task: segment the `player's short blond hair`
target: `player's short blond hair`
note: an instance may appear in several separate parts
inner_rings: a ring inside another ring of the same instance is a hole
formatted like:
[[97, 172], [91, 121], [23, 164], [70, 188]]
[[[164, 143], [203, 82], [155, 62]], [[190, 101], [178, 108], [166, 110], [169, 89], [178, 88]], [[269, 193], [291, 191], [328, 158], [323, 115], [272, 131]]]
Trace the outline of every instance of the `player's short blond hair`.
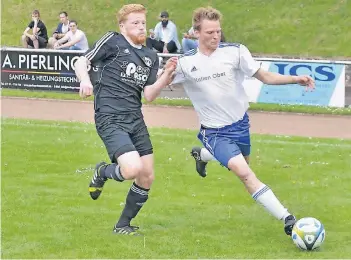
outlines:
[[222, 16], [221, 12], [216, 9], [210, 6], [206, 7], [202, 7], [198, 8], [193, 12], [193, 16], [192, 21], [194, 30], [200, 30], [200, 25], [203, 20], [217, 21], [221, 21], [222, 20]]
[[146, 15], [146, 9], [143, 5], [139, 4], [129, 4], [122, 6], [122, 8], [118, 11], [117, 15], [117, 19], [119, 24], [125, 21], [127, 16], [131, 13], [145, 13]]

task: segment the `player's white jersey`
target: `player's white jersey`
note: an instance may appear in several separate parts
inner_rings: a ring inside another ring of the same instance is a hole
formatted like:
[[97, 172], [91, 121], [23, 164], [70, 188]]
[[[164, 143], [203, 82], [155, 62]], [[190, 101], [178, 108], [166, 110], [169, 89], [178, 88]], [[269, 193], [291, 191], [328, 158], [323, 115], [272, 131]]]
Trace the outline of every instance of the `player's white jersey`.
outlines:
[[246, 46], [241, 44], [225, 43], [221, 43], [217, 49], [209, 56], [200, 53], [198, 49], [192, 50], [184, 55], [179, 57], [178, 64], [176, 71], [176, 76], [172, 84], [182, 83], [187, 94], [191, 100], [196, 111], [197, 111], [201, 124], [207, 127], [216, 128], [226, 126], [242, 119], [249, 106], [248, 98], [245, 92], [243, 84], [245, 75], [250, 77], [254, 75], [260, 67], [259, 63], [254, 60]]

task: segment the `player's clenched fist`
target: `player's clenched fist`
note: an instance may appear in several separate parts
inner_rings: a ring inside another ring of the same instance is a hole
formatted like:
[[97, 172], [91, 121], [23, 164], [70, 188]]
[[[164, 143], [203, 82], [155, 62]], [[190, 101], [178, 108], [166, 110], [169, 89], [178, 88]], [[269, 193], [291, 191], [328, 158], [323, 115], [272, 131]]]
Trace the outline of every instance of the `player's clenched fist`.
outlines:
[[80, 84], [80, 92], [79, 90], [80, 97], [85, 98], [91, 96], [93, 93], [93, 87], [90, 81], [81, 81]]

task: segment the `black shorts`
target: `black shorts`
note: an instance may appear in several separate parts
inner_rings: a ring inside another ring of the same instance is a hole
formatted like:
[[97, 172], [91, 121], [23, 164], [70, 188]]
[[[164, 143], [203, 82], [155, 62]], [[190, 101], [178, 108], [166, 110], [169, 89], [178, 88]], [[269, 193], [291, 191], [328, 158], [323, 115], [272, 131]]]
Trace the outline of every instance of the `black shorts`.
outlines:
[[[45, 38], [38, 36], [37, 37], [39, 44], [39, 48], [46, 48], [47, 46], [47, 40]], [[28, 36], [27, 38], [27, 44], [32, 47], [34, 47], [34, 45], [32, 39], [31, 40]]]
[[153, 149], [148, 131], [144, 121], [142, 113], [138, 113], [118, 115], [95, 113], [95, 119], [96, 129], [98, 134], [104, 143], [111, 161], [113, 163], [117, 162], [117, 158], [122, 154], [133, 151], [137, 151], [141, 157], [153, 153]]

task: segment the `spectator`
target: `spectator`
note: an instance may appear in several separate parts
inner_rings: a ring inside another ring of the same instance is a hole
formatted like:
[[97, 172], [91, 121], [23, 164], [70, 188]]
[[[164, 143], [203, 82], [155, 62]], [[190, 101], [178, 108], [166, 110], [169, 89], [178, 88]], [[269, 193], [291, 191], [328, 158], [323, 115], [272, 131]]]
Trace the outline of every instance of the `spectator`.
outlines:
[[173, 22], [169, 20], [169, 15], [167, 11], [162, 11], [160, 16], [161, 21], [156, 24], [154, 31], [150, 30], [150, 36], [146, 40], [146, 46], [152, 49], [153, 48], [162, 53], [175, 53], [181, 50], [181, 46], [178, 39], [177, 27]]
[[84, 32], [78, 29], [78, 24], [75, 20], [71, 20], [73, 21], [70, 21], [69, 26], [70, 30], [66, 33], [66, 35], [55, 43], [54, 47], [55, 49], [70, 50], [83, 50], [85, 51], [89, 49], [88, 41]]
[[52, 37], [49, 38], [48, 44], [50, 48], [53, 48], [54, 46], [57, 41], [58, 40], [64, 37], [65, 35], [69, 30], [69, 21], [67, 12], [64, 11], [59, 14], [59, 16], [60, 22], [57, 27], [52, 36]]
[[182, 49], [184, 53], [185, 53], [193, 49], [196, 49], [198, 46], [198, 41], [196, 36], [195, 35], [193, 27], [191, 27], [187, 33], [184, 33], [182, 41]]
[[[40, 17], [40, 13], [37, 9], [32, 12], [32, 20], [28, 25], [23, 34], [21, 38], [23, 46], [27, 49], [29, 45], [30, 46], [36, 49], [42, 48], [46, 48], [48, 40], [47, 30], [45, 24], [41, 21]], [[28, 33], [32, 28], [32, 34]]]
[[[194, 31], [193, 27], [191, 27], [188, 32], [189, 33], [184, 33], [184, 35], [182, 41], [182, 48], [184, 53], [185, 53], [193, 49], [196, 49], [198, 46], [198, 41]], [[221, 37], [221, 42], [225, 42], [226, 41], [224, 35], [223, 31], [222, 30]]]

